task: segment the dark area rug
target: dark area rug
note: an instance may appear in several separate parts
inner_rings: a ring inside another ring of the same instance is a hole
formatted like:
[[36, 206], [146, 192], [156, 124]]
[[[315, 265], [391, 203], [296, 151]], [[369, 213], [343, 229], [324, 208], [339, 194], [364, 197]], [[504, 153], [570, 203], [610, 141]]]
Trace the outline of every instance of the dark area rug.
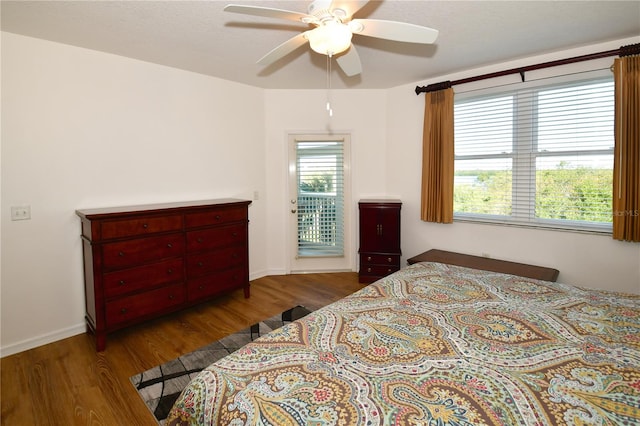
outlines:
[[297, 306], [273, 317], [193, 351], [178, 358], [133, 376], [130, 379], [141, 397], [158, 421], [162, 425], [175, 401], [191, 379], [210, 364], [230, 354], [260, 336], [279, 328], [288, 323], [303, 317], [312, 312], [303, 306]]

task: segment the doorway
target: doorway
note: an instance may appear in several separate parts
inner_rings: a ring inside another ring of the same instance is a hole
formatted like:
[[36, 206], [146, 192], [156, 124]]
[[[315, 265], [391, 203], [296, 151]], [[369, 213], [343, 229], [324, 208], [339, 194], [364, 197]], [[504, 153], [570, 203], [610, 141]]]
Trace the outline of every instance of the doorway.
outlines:
[[289, 135], [289, 206], [291, 245], [290, 272], [347, 271], [351, 271], [350, 195], [349, 155], [350, 137], [346, 134], [319, 135], [307, 134]]

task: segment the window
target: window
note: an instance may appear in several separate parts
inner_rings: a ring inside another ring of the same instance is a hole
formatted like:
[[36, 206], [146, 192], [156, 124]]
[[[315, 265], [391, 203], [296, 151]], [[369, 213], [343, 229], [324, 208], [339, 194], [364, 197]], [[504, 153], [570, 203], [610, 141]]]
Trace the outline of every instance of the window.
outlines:
[[455, 132], [454, 218], [459, 219], [489, 221], [536, 226], [611, 232], [614, 129], [614, 84], [611, 74], [600, 77], [577, 81], [557, 81], [551, 84], [522, 84], [519, 89], [457, 95], [454, 110]]

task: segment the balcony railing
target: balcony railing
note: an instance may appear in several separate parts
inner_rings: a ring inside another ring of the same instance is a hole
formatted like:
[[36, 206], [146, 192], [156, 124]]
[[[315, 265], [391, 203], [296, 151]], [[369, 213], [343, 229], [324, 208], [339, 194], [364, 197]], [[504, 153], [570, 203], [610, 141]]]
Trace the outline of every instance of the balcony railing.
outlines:
[[298, 256], [343, 256], [342, 208], [335, 193], [323, 193], [301, 192], [298, 196]]

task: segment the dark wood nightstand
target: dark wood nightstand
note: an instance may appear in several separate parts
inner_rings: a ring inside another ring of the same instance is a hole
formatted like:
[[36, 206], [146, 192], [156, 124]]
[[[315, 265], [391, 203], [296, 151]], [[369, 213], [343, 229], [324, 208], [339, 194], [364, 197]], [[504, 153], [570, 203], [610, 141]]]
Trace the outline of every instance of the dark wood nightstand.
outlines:
[[359, 209], [360, 228], [359, 237], [360, 242], [359, 253], [360, 257], [359, 282], [364, 283], [371, 283], [400, 269], [401, 248], [400, 243], [400, 213], [402, 203], [398, 200], [359, 200]]

